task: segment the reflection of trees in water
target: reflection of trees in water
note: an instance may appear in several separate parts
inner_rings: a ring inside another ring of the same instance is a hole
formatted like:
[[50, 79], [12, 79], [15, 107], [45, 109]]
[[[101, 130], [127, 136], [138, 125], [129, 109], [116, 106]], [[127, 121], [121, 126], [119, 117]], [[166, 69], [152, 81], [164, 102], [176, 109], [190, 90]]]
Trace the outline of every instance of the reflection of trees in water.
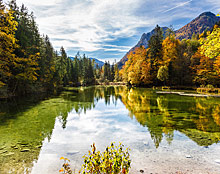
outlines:
[[29, 97], [29, 100], [20, 101], [15, 101], [8, 103], [1, 103], [1, 107], [3, 105], [5, 106], [4, 110], [1, 108], [4, 114], [3, 118], [4, 118], [3, 122], [0, 126], [0, 173], [30, 173], [31, 169], [33, 165], [33, 161], [37, 160], [41, 149], [42, 143], [46, 138], [50, 139], [54, 126], [57, 113], [56, 109], [54, 108], [55, 104], [51, 101], [57, 102], [56, 99], [42, 101], [36, 100], [31, 101]]
[[139, 123], [144, 126], [148, 127], [148, 129], [154, 142], [157, 148], [162, 140], [163, 136], [165, 136], [168, 143], [170, 144], [173, 140], [174, 130], [177, 130], [185, 134], [199, 145], [203, 146], [207, 146], [216, 143], [220, 140], [220, 103], [214, 99], [200, 98], [186, 97], [175, 95], [158, 95], [149, 90], [145, 89], [128, 89], [120, 92], [120, 94], [122, 97], [122, 101], [130, 112], [130, 116], [133, 117], [134, 116]]
[[37, 161], [42, 144], [42, 142], [47, 138], [49, 142], [53, 131], [56, 118], [60, 119], [63, 128], [65, 128], [67, 123], [67, 119], [70, 112], [74, 112], [80, 114], [90, 110], [95, 107], [99, 100], [103, 100], [107, 106], [111, 103], [116, 105], [118, 100], [121, 100], [130, 112], [130, 117], [135, 119], [143, 126], [147, 126], [156, 147], [158, 147], [164, 136], [169, 144], [173, 139], [174, 130], [177, 130], [185, 134], [199, 145], [206, 146], [216, 143], [220, 140], [220, 104], [214, 99], [184, 97], [173, 95], [158, 95], [150, 90], [144, 89], [131, 89], [121, 86], [117, 87], [99, 87], [77, 88], [64, 91], [60, 96], [44, 100], [40, 99], [36, 101], [36, 95], [34, 100], [24, 100], [5, 103], [0, 103], [0, 173], [5, 173], [17, 171], [24, 174], [26, 169], [29, 173], [33, 165], [33, 161]]
[[33, 161], [37, 161], [43, 141], [46, 139], [50, 140], [53, 131], [56, 118], [60, 119], [63, 128], [66, 128], [68, 114], [73, 111], [80, 114], [95, 107], [96, 103], [101, 99], [105, 99], [105, 104], [110, 104], [111, 99], [116, 104], [118, 97], [115, 93], [114, 88], [91, 88], [84, 88], [64, 91], [60, 96], [47, 99], [44, 97], [40, 97], [39, 100], [34, 96], [33, 100], [30, 98], [18, 101], [16, 100], [9, 102], [1, 102], [0, 105], [0, 153], [0, 173], [30, 173], [33, 166]]
[[106, 105], [109, 105], [110, 103], [117, 104], [117, 100], [121, 97], [117, 94], [120, 87], [114, 88], [116, 87], [91, 87], [87, 88], [72, 88], [61, 93], [60, 96], [48, 99], [41, 95], [38, 100], [36, 95], [32, 98], [15, 100], [13, 101], [0, 103], [0, 142], [0, 173], [6, 173], [10, 172], [15, 173], [30, 173], [33, 166], [33, 161], [37, 161], [43, 141], [46, 139], [50, 140], [53, 131], [56, 118], [58, 118], [62, 124], [62, 128], [66, 128], [67, 120], [69, 113], [74, 111], [79, 114], [83, 113], [94, 108], [99, 100], [104, 99]]
[[95, 107], [99, 100], [104, 99], [106, 105], [110, 105], [111, 102], [116, 105], [118, 100], [119, 96], [116, 91], [120, 88], [124, 88], [122, 87], [88, 87], [86, 88], [77, 88], [73, 91], [75, 92], [67, 91], [62, 93], [61, 96], [67, 103], [64, 107], [60, 109], [60, 113], [59, 114], [61, 117], [60, 121], [61, 121], [63, 126], [61, 127], [65, 128], [66, 126], [67, 121], [68, 113], [74, 110], [77, 114], [86, 113], [87, 110], [90, 110]]
[[153, 92], [149, 90], [141, 89], [126, 89], [128, 90], [121, 91], [122, 102], [125, 104], [126, 108], [130, 111], [130, 115], [131, 117], [135, 117], [138, 122], [142, 125], [148, 127], [148, 129], [154, 142], [156, 147], [158, 147], [163, 137], [163, 127], [159, 126], [163, 123], [162, 115], [161, 115], [159, 110], [156, 105], [156, 100], [154, 99], [153, 101], [154, 96]]

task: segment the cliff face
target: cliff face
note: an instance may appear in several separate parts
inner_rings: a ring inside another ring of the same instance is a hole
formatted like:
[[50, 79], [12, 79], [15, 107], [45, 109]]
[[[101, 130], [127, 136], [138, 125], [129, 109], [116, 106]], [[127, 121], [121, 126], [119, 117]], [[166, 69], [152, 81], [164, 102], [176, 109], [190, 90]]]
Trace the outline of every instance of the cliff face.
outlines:
[[[197, 33], [201, 34], [204, 30], [211, 30], [214, 25], [218, 22], [220, 21], [220, 17], [218, 17], [214, 14], [210, 12], [205, 12], [203, 13], [189, 23], [175, 32], [176, 36], [176, 38], [181, 40], [184, 39], [189, 39], [192, 37], [193, 33], [197, 34]], [[148, 46], [148, 41], [149, 41], [151, 36], [154, 34], [154, 30], [152, 30], [152, 31], [148, 33], [144, 33], [138, 43], [128, 51], [124, 57], [118, 62], [118, 67], [121, 68], [125, 63], [128, 60], [127, 57], [130, 52], [134, 51], [135, 48], [143, 45], [146, 49]], [[164, 34], [165, 32], [168, 28], [167, 27], [163, 27]]]

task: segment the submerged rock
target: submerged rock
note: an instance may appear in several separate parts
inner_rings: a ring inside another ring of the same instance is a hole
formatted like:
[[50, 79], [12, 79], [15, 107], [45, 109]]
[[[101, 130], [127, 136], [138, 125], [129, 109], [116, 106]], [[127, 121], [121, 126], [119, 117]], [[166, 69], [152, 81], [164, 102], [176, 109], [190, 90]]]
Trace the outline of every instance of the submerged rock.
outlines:
[[43, 146], [41, 145], [39, 145], [34, 147], [38, 148], [41, 148]]
[[2, 150], [6, 148], [6, 146], [0, 146], [0, 150]]
[[5, 156], [3, 157], [14, 155], [14, 153], [12, 152], [10, 152], [8, 153], [2, 156]]
[[220, 164], [220, 159], [218, 159], [214, 161], [217, 163]]
[[8, 152], [7, 150], [2, 150], [4, 151], [0, 151], [0, 155], [1, 154]]
[[70, 151], [72, 152], [68, 152], [67, 155], [74, 155], [80, 152], [78, 151]]
[[186, 158], [192, 158], [192, 156], [190, 155], [185, 155]]
[[16, 143], [22, 146], [28, 146], [28, 143], [24, 141], [20, 141], [18, 142]]
[[31, 150], [29, 149], [23, 149], [19, 152], [29, 152]]

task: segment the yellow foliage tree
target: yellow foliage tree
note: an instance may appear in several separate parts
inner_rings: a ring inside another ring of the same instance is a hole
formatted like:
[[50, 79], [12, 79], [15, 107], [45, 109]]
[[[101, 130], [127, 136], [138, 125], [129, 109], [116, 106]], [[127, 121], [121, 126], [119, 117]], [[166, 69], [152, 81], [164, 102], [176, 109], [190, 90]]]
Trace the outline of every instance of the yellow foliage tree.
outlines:
[[178, 48], [180, 44], [180, 41], [175, 39], [174, 36], [170, 36], [172, 37], [167, 37], [163, 42], [162, 44], [163, 48], [163, 63], [161, 64], [168, 66], [171, 61], [174, 62], [178, 57]]
[[214, 64], [214, 68], [218, 76], [220, 77], [220, 56], [218, 56], [215, 61]]
[[7, 10], [3, 4], [1, 0], [0, 2], [0, 87], [7, 84], [8, 80], [12, 75], [11, 67], [15, 66], [16, 59], [15, 56], [14, 51], [17, 46], [15, 37], [15, 33], [17, 24], [17, 22], [13, 20], [13, 14], [12, 12]]
[[[176, 39], [174, 35], [171, 35], [165, 39], [162, 44], [163, 52], [163, 58], [161, 64], [162, 65], [161, 67], [165, 66], [169, 69], [167, 70], [168, 74], [166, 78], [168, 81], [169, 79], [169, 84], [175, 83], [173, 81], [177, 82], [176, 78], [177, 79], [179, 79], [178, 75], [181, 70], [181, 61], [179, 54], [180, 41]], [[161, 70], [164, 68], [160, 69]], [[158, 73], [160, 74], [159, 71]], [[164, 81], [166, 80], [161, 80]]]
[[208, 57], [212, 59], [218, 57], [220, 54], [220, 28], [216, 25], [215, 24], [213, 31], [206, 37], [208, 38], [200, 38], [200, 44], [202, 45], [201, 48], [201, 53]]
[[[15, 37], [15, 33], [17, 30], [18, 23], [17, 22], [14, 18], [14, 12], [12, 9], [8, 10], [3, 4], [1, 0], [0, 3], [0, 87], [3, 86], [7, 86], [8, 90], [12, 93], [15, 93], [19, 85], [21, 91], [25, 91], [25, 84], [31, 83], [37, 80], [37, 76], [38, 76], [37, 72], [38, 68], [38, 64], [37, 62], [40, 55], [40, 53], [35, 53], [37, 54], [32, 55], [27, 52], [28, 51], [23, 49], [16, 43], [18, 42]], [[14, 53], [19, 51], [20, 55], [19, 57], [18, 55]]]

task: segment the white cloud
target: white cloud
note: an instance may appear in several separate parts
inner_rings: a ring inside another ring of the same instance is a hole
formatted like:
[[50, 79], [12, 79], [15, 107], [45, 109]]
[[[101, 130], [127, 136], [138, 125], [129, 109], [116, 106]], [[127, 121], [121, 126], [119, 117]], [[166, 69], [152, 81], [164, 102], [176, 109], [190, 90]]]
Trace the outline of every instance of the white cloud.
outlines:
[[219, 13], [220, 11], [220, 0], [206, 0], [206, 2], [205, 3], [209, 5], [212, 4], [213, 8], [213, 11], [214, 9], [216, 13]]
[[[172, 24], [176, 27], [182, 26], [201, 13], [205, 11], [212, 11], [217, 13], [220, 8], [220, 0], [203, 0], [199, 1], [191, 0], [158, 0], [154, 1], [150, 0], [36, 0], [16, 0], [20, 6], [23, 3], [34, 13], [41, 32], [48, 35], [51, 39], [53, 46], [58, 50], [62, 45], [69, 52], [73, 53], [76, 50], [83, 52], [95, 53], [100, 51], [106, 55], [102, 57], [115, 57], [119, 58], [124, 53], [125, 54], [131, 47], [137, 43], [139, 38], [143, 32], [147, 32], [154, 28], [156, 24], [163, 26], [168, 26]], [[130, 38], [125, 42], [120, 42], [124, 38]]]
[[[154, 20], [146, 18], [146, 16], [144, 20], [134, 15], [136, 10], [136, 9], [140, 7], [141, 0], [87, 0], [83, 1], [57, 0], [40, 0], [36, 1], [22, 0], [18, 0], [18, 4], [24, 3], [31, 10], [33, 10], [37, 17], [37, 22], [39, 25], [40, 31], [49, 35], [50, 38], [57, 38], [64, 39], [64, 41], [53, 41], [53, 45], [57, 48], [62, 45], [68, 49], [74, 47], [80, 48], [81, 51], [96, 51], [103, 48], [103, 43], [107, 41], [113, 41], [119, 37], [128, 37], [133, 36], [136, 32], [136, 28], [141, 27], [148, 26], [155, 22]], [[77, 41], [73, 43], [67, 40]], [[72, 28], [73, 32], [69, 32]], [[113, 51], [117, 51], [115, 47]], [[117, 48], [120, 50], [122, 48]]]

